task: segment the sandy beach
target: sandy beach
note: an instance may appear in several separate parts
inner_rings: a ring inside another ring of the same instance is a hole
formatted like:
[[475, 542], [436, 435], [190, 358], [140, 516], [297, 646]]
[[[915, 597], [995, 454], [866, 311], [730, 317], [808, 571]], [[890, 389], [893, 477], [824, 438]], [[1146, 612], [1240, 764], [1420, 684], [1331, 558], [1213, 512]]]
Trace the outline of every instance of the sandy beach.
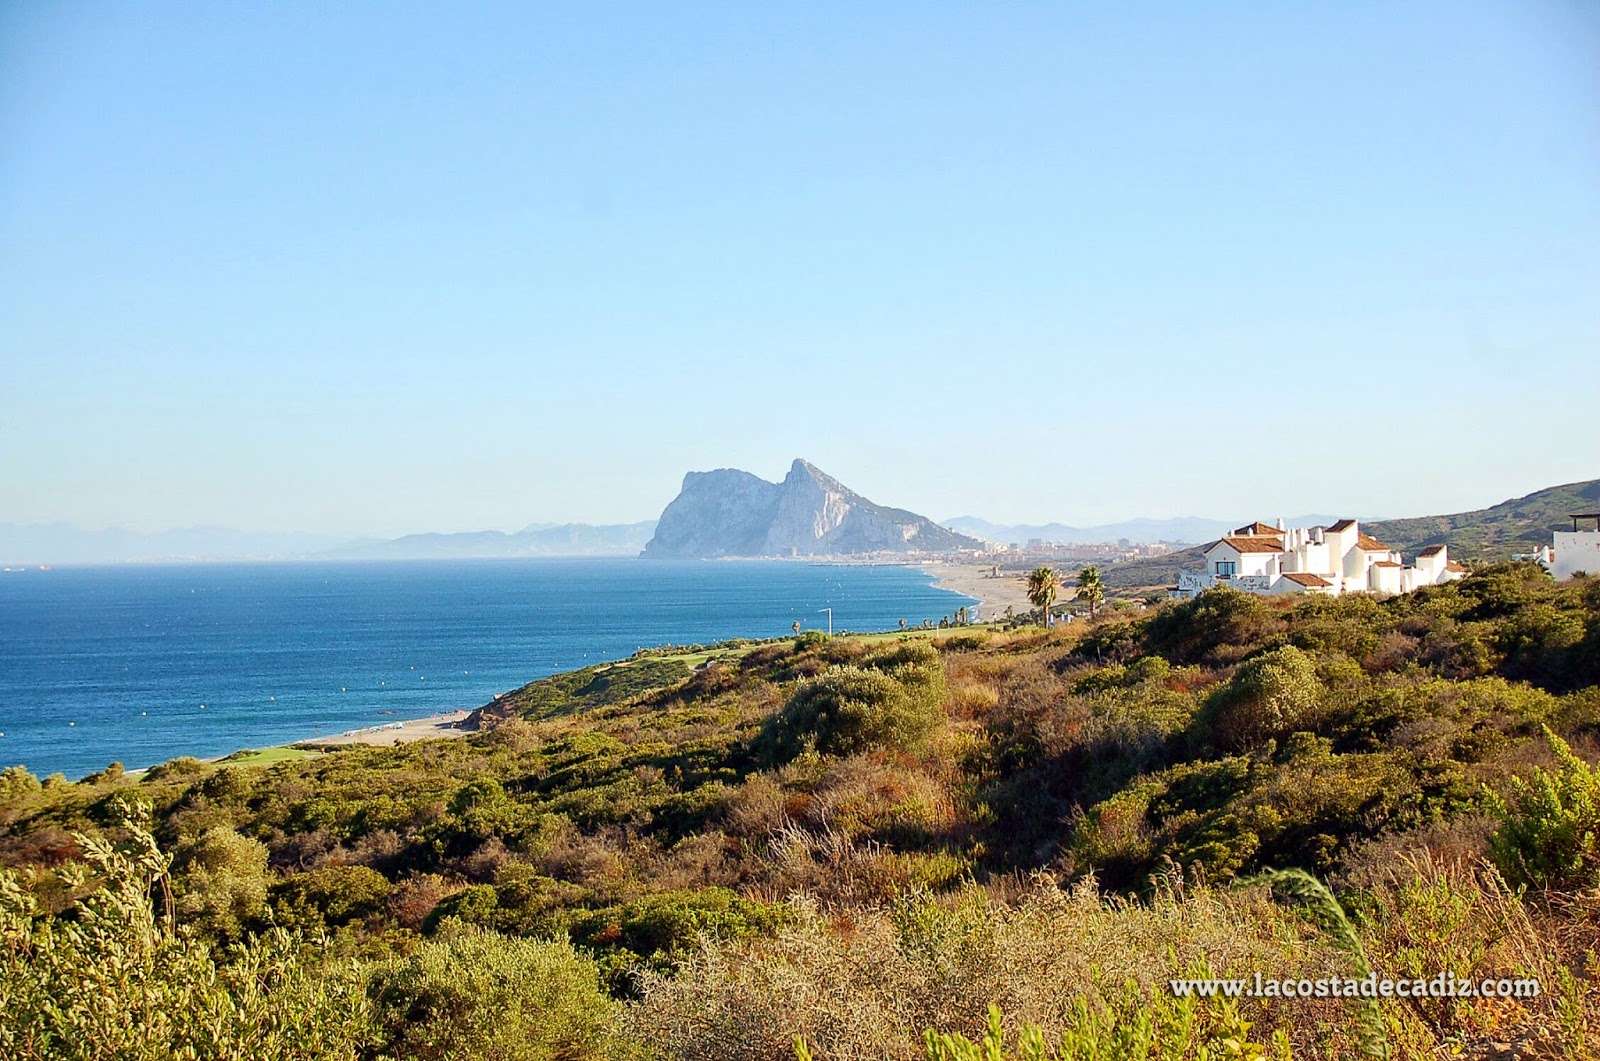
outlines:
[[434, 715], [419, 719], [392, 723], [348, 731], [336, 735], [295, 742], [289, 747], [304, 748], [320, 748], [351, 745], [389, 745], [425, 739], [461, 737], [470, 732], [457, 726], [471, 714], [466, 709]]
[[935, 587], [956, 592], [981, 601], [973, 610], [980, 621], [1001, 618], [1008, 606], [1019, 613], [1029, 611], [1033, 606], [1027, 599], [1026, 578], [1002, 573], [995, 578], [992, 564], [938, 561], [918, 565], [936, 579]]

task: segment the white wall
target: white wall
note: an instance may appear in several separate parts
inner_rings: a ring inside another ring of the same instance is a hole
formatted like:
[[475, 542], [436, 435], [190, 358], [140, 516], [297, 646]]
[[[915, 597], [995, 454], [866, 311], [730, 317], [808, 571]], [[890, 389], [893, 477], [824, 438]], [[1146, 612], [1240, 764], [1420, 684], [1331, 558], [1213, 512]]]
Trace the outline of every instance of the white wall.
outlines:
[[1448, 553], [1447, 548], [1439, 552], [1428, 556], [1418, 555], [1414, 565], [1418, 573], [1418, 585], [1432, 584], [1439, 581], [1439, 577], [1443, 572], [1448, 560]]
[[1206, 555], [1207, 575], [1216, 575], [1218, 561], [1235, 563], [1234, 576], [1253, 575], [1276, 576], [1279, 554], [1272, 552], [1251, 552], [1243, 553], [1222, 541]]
[[1365, 582], [1366, 576], [1366, 557], [1357, 547], [1360, 532], [1359, 524], [1354, 524], [1348, 529], [1339, 533], [1325, 532], [1325, 542], [1328, 548], [1330, 564], [1333, 570], [1345, 576]]
[[1380, 593], [1391, 594], [1403, 592], [1403, 567], [1381, 566], [1375, 563], [1369, 569], [1369, 583], [1372, 589]]
[[1554, 535], [1554, 551], [1555, 555], [1552, 573], [1556, 580], [1568, 579], [1579, 570], [1600, 576], [1600, 531], [1557, 531]]

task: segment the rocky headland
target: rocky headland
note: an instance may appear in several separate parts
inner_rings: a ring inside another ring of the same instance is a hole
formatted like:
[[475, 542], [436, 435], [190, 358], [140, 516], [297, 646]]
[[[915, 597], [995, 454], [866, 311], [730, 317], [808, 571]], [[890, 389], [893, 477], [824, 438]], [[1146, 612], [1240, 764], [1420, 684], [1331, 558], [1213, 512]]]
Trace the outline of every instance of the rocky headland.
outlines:
[[836, 556], [871, 553], [932, 554], [982, 550], [984, 543], [946, 529], [919, 514], [875, 504], [804, 460], [797, 459], [781, 483], [773, 483], [736, 468], [686, 474], [680, 493], [663, 512], [642, 555], [648, 558], [678, 558]]

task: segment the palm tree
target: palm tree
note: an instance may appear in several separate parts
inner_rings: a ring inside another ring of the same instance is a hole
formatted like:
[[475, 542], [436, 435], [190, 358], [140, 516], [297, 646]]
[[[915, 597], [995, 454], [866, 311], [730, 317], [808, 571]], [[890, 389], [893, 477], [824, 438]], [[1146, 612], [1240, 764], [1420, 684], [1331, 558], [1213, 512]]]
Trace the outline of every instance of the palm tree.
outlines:
[[1086, 601], [1089, 606], [1091, 620], [1096, 616], [1098, 606], [1104, 599], [1104, 585], [1097, 566], [1091, 565], [1080, 570], [1077, 581], [1077, 597]]
[[1047, 628], [1050, 624], [1050, 607], [1056, 598], [1058, 580], [1054, 571], [1049, 566], [1041, 566], [1033, 571], [1028, 578], [1027, 596], [1031, 603], [1042, 610], [1043, 622]]

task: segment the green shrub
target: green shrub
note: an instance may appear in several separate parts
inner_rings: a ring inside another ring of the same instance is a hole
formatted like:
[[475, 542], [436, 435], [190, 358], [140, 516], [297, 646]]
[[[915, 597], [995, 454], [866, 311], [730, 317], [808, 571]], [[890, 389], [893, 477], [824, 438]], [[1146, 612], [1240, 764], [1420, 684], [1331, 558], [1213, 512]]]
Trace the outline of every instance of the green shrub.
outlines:
[[149, 768], [144, 774], [141, 780], [148, 782], [196, 777], [206, 774], [212, 768], [197, 758], [190, 756], [180, 756]]
[[199, 937], [175, 930], [172, 921], [152, 905], [151, 896], [162, 892], [168, 864], [148, 832], [136, 824], [123, 851], [94, 836], [78, 838], [95, 882], [81, 869], [70, 876], [74, 889], [85, 893], [68, 917], [44, 917], [15, 873], [0, 869], [0, 992], [5, 1016], [0, 1021], [0, 1056], [12, 1061], [85, 1061], [111, 1057], [124, 1061], [237, 1061], [250, 1057], [290, 1061], [353, 1061], [369, 1040], [368, 1007], [353, 967], [312, 965], [300, 940], [278, 930], [234, 948], [223, 963]]
[[1170, 663], [1160, 656], [1144, 656], [1131, 661], [1125, 669], [1125, 682], [1130, 685], [1162, 683], [1167, 680], [1172, 670]]
[[826, 644], [829, 640], [829, 635], [819, 630], [805, 630], [794, 639], [794, 647], [796, 651], [801, 651]]
[[273, 915], [277, 923], [290, 926], [337, 927], [381, 911], [392, 887], [383, 875], [367, 866], [342, 866], [328, 866], [296, 875], [270, 888]]
[[1502, 824], [1491, 840], [1491, 855], [1509, 881], [1537, 886], [1577, 890], [1600, 884], [1600, 770], [1575, 756], [1567, 744], [1546, 727], [1544, 731], [1558, 762], [1553, 772], [1537, 767], [1530, 779], [1512, 778], [1509, 796], [1499, 807]]
[[180, 843], [174, 853], [172, 868], [173, 888], [177, 913], [188, 923], [194, 923], [223, 938], [238, 938], [245, 925], [261, 913], [266, 903], [268, 854], [264, 845], [224, 827], [213, 827], [199, 836]]
[[252, 772], [247, 768], [224, 765], [194, 786], [199, 794], [216, 803], [229, 804], [242, 804], [249, 795], [252, 788]]
[[620, 947], [644, 958], [671, 959], [685, 948], [694, 946], [702, 937], [726, 941], [740, 939], [758, 932], [769, 932], [786, 918], [785, 907], [743, 899], [726, 888], [715, 887], [691, 891], [659, 893], [621, 906], [586, 912], [546, 926], [567, 929], [576, 943], [595, 948]]
[[38, 778], [21, 765], [6, 767], [0, 774], [0, 802], [15, 803], [30, 795], [42, 791], [42, 786]]
[[481, 928], [498, 928], [500, 915], [498, 893], [494, 885], [480, 884], [466, 887], [442, 899], [432, 910], [423, 929], [430, 933], [436, 930], [443, 921], [448, 918]]
[[950, 653], [975, 651], [982, 649], [990, 640], [989, 636], [984, 634], [959, 634], [948, 637], [937, 643], [937, 650]]
[[921, 743], [932, 731], [939, 718], [939, 700], [928, 692], [929, 681], [913, 686], [882, 671], [851, 666], [833, 666], [817, 677], [801, 683], [784, 707], [769, 720], [762, 737], [770, 760], [781, 763], [792, 759], [808, 746], [822, 753], [846, 755], [877, 749], [909, 749]]
[[1243, 750], [1312, 726], [1322, 699], [1323, 688], [1312, 659], [1298, 648], [1286, 646], [1260, 654], [1244, 663], [1229, 682], [1212, 693], [1197, 720], [1201, 741], [1222, 752]]
[[1279, 626], [1278, 614], [1268, 602], [1259, 596], [1228, 588], [1219, 588], [1206, 591], [1191, 599], [1162, 609], [1145, 624], [1144, 631], [1147, 652], [1158, 654], [1179, 665], [1236, 659], [1240, 653], [1227, 651], [1258, 644]]
[[367, 992], [374, 1005], [384, 1055], [423, 1061], [578, 1061], [607, 1056], [613, 1005], [601, 993], [595, 964], [574, 951], [569, 943], [510, 938], [469, 929], [451, 940], [426, 943], [406, 958], [379, 967], [371, 976]]

